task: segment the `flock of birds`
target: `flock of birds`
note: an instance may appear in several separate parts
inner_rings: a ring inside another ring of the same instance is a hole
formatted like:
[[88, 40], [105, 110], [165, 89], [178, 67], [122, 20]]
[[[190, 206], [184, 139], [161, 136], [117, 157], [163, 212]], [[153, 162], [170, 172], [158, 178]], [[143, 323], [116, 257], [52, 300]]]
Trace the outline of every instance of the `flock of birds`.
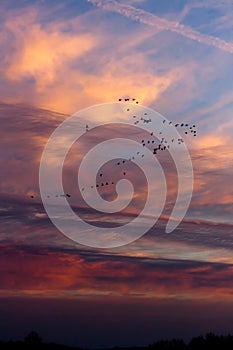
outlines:
[[[177, 141], [178, 144], [182, 144], [184, 141], [181, 137], [176, 140], [173, 137], [170, 141], [170, 145], [165, 138], [161, 136], [161, 140], [159, 142], [155, 139], [153, 131], [150, 133], [151, 138], [147, 139], [143, 138], [141, 141], [143, 147], [151, 148], [152, 145], [152, 151], [154, 155], [157, 155], [160, 151], [164, 151], [168, 149]], [[177, 123], [173, 125], [177, 127], [184, 129], [184, 134], [190, 134], [195, 137], [197, 136], [196, 125], [191, 125], [187, 123]], [[152, 122], [151, 118], [148, 118], [148, 115], [145, 111], [144, 116], [137, 117], [136, 114], [132, 116], [134, 125], [137, 125], [141, 123], [150, 123]], [[114, 185], [114, 181], [103, 181], [103, 173], [98, 174], [100, 182], [99, 180], [94, 187], [92, 184], [91, 189], [104, 187]], [[125, 163], [133, 160], [137, 157], [144, 157], [144, 153], [138, 151], [134, 155], [127, 159], [119, 160], [116, 163], [117, 166], [125, 165]], [[121, 102], [129, 102], [131, 101], [137, 104], [140, 103], [134, 98], [119, 98], [118, 101]], [[59, 195], [56, 193], [55, 198], [64, 197], [70, 198], [72, 194], [68, 193], [64, 193]], [[165, 125], [172, 125], [172, 122], [165, 119], [161, 122]], [[90, 131], [90, 128], [88, 124], [85, 125], [86, 132]], [[125, 176], [127, 175], [125, 168], [122, 172], [122, 175]], [[33, 195], [29, 195], [30, 198], [37, 198]], [[160, 130], [159, 134], [161, 135], [164, 133]], [[47, 198], [51, 198], [51, 195], [47, 195]], [[85, 188], [82, 188], [81, 191], [85, 191]], [[127, 107], [127, 112], [131, 111]]]

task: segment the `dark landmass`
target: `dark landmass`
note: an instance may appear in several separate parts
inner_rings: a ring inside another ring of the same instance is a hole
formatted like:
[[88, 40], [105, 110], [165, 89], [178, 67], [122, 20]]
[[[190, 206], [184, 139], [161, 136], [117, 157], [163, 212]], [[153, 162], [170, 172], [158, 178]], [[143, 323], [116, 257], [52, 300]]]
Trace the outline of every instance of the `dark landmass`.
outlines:
[[[158, 341], [147, 346], [139, 347], [114, 347], [107, 350], [184, 350], [182, 349], [195, 350], [209, 349], [213, 350], [217, 349], [222, 350], [233, 350], [233, 335], [216, 335], [212, 333], [209, 333], [203, 336], [194, 337], [189, 343], [185, 343], [182, 339], [162, 340]], [[73, 347], [60, 344], [52, 343], [44, 343], [38, 333], [33, 331], [26, 336], [23, 341], [10, 341], [6, 342], [0, 341], [0, 350], [10, 349], [37, 350], [46, 350], [50, 349], [55, 350], [88, 350], [83, 348], [77, 347]]]

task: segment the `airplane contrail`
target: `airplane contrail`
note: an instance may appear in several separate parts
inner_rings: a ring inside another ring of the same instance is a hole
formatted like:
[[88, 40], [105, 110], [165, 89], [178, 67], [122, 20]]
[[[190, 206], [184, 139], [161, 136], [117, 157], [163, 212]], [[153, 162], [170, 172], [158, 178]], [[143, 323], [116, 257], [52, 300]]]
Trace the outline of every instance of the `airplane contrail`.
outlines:
[[230, 53], [233, 53], [233, 44], [226, 41], [217, 37], [212, 36], [203, 34], [197, 31], [186, 25], [181, 24], [178, 22], [168, 20], [157, 16], [153, 14], [142, 9], [139, 9], [127, 4], [121, 3], [114, 0], [86, 0], [89, 2], [98, 7], [124, 15], [126, 17], [153, 27], [157, 27], [160, 31], [167, 30], [177, 33], [185, 37], [199, 42], [204, 44], [209, 45]]

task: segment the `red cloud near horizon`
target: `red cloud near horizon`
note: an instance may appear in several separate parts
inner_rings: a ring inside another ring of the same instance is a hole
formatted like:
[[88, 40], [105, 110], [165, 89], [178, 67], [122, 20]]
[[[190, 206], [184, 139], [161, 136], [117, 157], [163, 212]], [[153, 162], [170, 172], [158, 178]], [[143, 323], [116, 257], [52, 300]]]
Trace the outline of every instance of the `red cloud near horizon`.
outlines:
[[[45, 298], [51, 295], [57, 296], [61, 295], [74, 298], [79, 295], [94, 296], [102, 295], [129, 296], [133, 297], [138, 295], [142, 298], [175, 298], [187, 300], [205, 300], [218, 301], [219, 299], [232, 302], [232, 293], [233, 283], [232, 279], [233, 265], [228, 264], [188, 261], [168, 260], [145, 258], [138, 258], [100, 254], [94, 255], [87, 253], [63, 251], [48, 249], [39, 246], [33, 250], [28, 246], [23, 248], [10, 246], [2, 242], [1, 247], [2, 253], [0, 259], [1, 280], [0, 282], [1, 296], [20, 295], [39, 295]], [[175, 281], [179, 281], [178, 285]]]

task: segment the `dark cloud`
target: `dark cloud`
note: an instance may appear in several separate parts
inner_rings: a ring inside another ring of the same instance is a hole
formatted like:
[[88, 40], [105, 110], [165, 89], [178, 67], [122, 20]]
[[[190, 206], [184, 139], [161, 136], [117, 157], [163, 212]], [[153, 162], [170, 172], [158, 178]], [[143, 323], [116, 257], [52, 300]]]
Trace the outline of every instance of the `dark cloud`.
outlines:
[[[160, 339], [183, 338], [188, 341], [192, 337], [209, 332], [213, 332], [226, 334], [231, 332], [233, 317], [232, 303], [225, 302], [224, 305], [208, 300], [196, 301], [184, 300], [171, 298], [167, 299], [159, 298], [142, 300], [141, 295], [130, 297], [105, 296], [99, 295], [93, 298], [78, 293], [75, 299], [69, 296], [69, 292], [54, 299], [52, 292], [50, 298], [42, 298], [38, 296], [0, 298], [1, 309], [0, 320], [1, 326], [0, 339], [21, 339], [32, 329], [36, 329], [47, 342], [53, 341], [72, 345], [93, 348], [102, 348], [116, 346], [138, 346], [148, 344]], [[14, 336], [11, 335], [14, 328]]]
[[[1, 174], [0, 215], [2, 220], [0, 237], [1, 241], [1, 288], [3, 292], [9, 290], [20, 295], [29, 292], [47, 294], [51, 291], [56, 294], [62, 293], [94, 295], [102, 293], [109, 295], [116, 293], [120, 295], [139, 295], [147, 297], [178, 295], [182, 298], [186, 295], [191, 296], [193, 292], [196, 298], [202, 298], [210, 294], [215, 298], [231, 298], [232, 285], [231, 281], [232, 269], [230, 257], [233, 239], [231, 225], [186, 218], [172, 234], [165, 234], [165, 226], [167, 221], [166, 210], [155, 227], [141, 239], [128, 246], [110, 250], [98, 250], [85, 247], [71, 241], [54, 227], [46, 214], [39, 194], [38, 179], [38, 172], [41, 153], [48, 137], [54, 129], [67, 116], [27, 106], [2, 105], [0, 110], [2, 117], [2, 141], [5, 147], [1, 149], [1, 161], [4, 166]], [[79, 201], [74, 201], [73, 205], [76, 212], [92, 222], [94, 228], [95, 222], [107, 228], [110, 223], [122, 223], [122, 219], [131, 220], [136, 213], [130, 210], [112, 215], [111, 219], [107, 216], [98, 217], [98, 213], [85, 206]], [[168, 158], [161, 158], [161, 162], [166, 170], [168, 183], [171, 189], [171, 194], [166, 207], [170, 210], [176, 191], [174, 180], [174, 171]], [[205, 177], [207, 170], [202, 167], [197, 175]], [[191, 211], [195, 207], [199, 189], [194, 194], [194, 207], [191, 203]], [[140, 191], [145, 191], [143, 185], [135, 180], [135, 186], [139, 185]], [[221, 249], [226, 251], [228, 255], [224, 260], [220, 253]], [[140, 209], [140, 202], [133, 206]], [[32, 192], [35, 198], [29, 197]], [[215, 202], [213, 208], [218, 208]]]

